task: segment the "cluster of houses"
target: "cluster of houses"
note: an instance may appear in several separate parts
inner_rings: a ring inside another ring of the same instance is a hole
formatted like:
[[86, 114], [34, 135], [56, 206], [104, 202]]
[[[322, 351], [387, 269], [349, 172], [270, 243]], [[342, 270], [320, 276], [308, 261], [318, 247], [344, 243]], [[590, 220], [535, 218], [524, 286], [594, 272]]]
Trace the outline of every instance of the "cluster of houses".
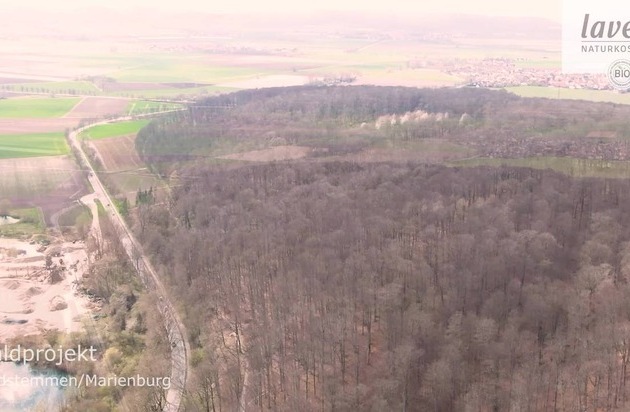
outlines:
[[456, 60], [448, 61], [443, 63], [442, 71], [454, 76], [464, 79], [467, 85], [472, 86], [497, 88], [515, 86], [538, 86], [581, 89], [603, 90], [612, 89], [605, 74], [562, 74], [560, 68], [550, 67], [536, 67], [524, 61], [520, 61], [504, 58], [488, 58], [481, 60], [476, 59]]

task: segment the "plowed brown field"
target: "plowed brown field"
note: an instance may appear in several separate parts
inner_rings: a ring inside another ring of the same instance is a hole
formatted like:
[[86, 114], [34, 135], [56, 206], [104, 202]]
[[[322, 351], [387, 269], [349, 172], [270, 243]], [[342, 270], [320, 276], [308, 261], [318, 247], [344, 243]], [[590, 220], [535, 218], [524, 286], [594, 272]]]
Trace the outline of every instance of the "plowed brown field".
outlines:
[[14, 119], [0, 118], [0, 134], [22, 134], [37, 133], [60, 132], [68, 128], [72, 128], [78, 125], [80, 119], [68, 118], [42, 118], [32, 119], [28, 118]]
[[68, 113], [63, 118], [70, 119], [74, 118], [78, 119], [97, 118], [113, 115], [119, 115], [126, 114], [129, 103], [128, 99], [120, 98], [96, 97], [86, 97], [79, 103]]
[[92, 141], [91, 144], [94, 145], [98, 152], [106, 170], [111, 171], [120, 171], [131, 170], [144, 167], [143, 163], [138, 156], [135, 149], [135, 135], [128, 135], [128, 136], [108, 138]]
[[49, 156], [42, 157], [11, 159], [0, 159], [0, 198], [7, 198], [13, 207], [27, 207], [40, 206], [43, 212], [47, 223], [53, 213], [71, 204], [85, 192], [85, 185], [77, 166], [70, 156]]

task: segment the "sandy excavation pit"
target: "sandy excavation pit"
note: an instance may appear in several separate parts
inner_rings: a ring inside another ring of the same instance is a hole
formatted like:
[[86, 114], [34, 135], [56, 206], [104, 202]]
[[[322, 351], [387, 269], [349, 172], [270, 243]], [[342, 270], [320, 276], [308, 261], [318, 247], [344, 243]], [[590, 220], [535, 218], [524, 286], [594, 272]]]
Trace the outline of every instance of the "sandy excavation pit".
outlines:
[[[44, 247], [37, 243], [12, 239], [0, 238], [0, 341], [23, 335], [38, 334], [54, 328], [66, 333], [82, 329], [81, 319], [96, 305], [77, 291], [77, 283], [88, 268], [87, 252], [84, 243], [58, 242]], [[50, 271], [45, 268], [47, 253], [51, 256], [53, 264], [65, 268], [62, 272], [62, 280], [54, 284], [49, 283]]]

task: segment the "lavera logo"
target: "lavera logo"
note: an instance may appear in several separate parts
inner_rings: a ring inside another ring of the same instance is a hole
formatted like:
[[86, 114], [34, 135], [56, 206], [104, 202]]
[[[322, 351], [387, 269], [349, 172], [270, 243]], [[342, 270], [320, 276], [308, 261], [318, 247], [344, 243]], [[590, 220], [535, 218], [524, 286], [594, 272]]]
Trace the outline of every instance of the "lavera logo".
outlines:
[[[562, 35], [562, 73], [581, 74], [599, 74], [606, 75], [610, 81], [610, 86], [620, 90], [627, 90], [627, 81], [628, 67], [626, 63], [630, 58], [630, 9], [620, 8], [619, 0], [563, 0]], [[627, 14], [622, 12], [628, 10]]]
[[608, 21], [591, 19], [591, 14], [585, 14], [584, 17], [581, 35], [582, 39], [605, 40], [615, 40], [630, 39], [630, 20], [624, 22], [619, 20], [615, 21]]
[[627, 90], [630, 86], [630, 61], [623, 59], [615, 61], [611, 64], [608, 70], [608, 78], [610, 83], [615, 89], [622, 90]]

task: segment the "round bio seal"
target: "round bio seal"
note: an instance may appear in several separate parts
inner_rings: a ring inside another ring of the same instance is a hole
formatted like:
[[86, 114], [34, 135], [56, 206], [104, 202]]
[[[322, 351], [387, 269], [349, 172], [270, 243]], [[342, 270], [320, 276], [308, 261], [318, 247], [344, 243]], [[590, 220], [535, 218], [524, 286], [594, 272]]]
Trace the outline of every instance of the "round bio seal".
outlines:
[[610, 83], [615, 89], [620, 90], [626, 90], [630, 88], [630, 60], [622, 59], [614, 61], [609, 67], [608, 70], [608, 78]]

